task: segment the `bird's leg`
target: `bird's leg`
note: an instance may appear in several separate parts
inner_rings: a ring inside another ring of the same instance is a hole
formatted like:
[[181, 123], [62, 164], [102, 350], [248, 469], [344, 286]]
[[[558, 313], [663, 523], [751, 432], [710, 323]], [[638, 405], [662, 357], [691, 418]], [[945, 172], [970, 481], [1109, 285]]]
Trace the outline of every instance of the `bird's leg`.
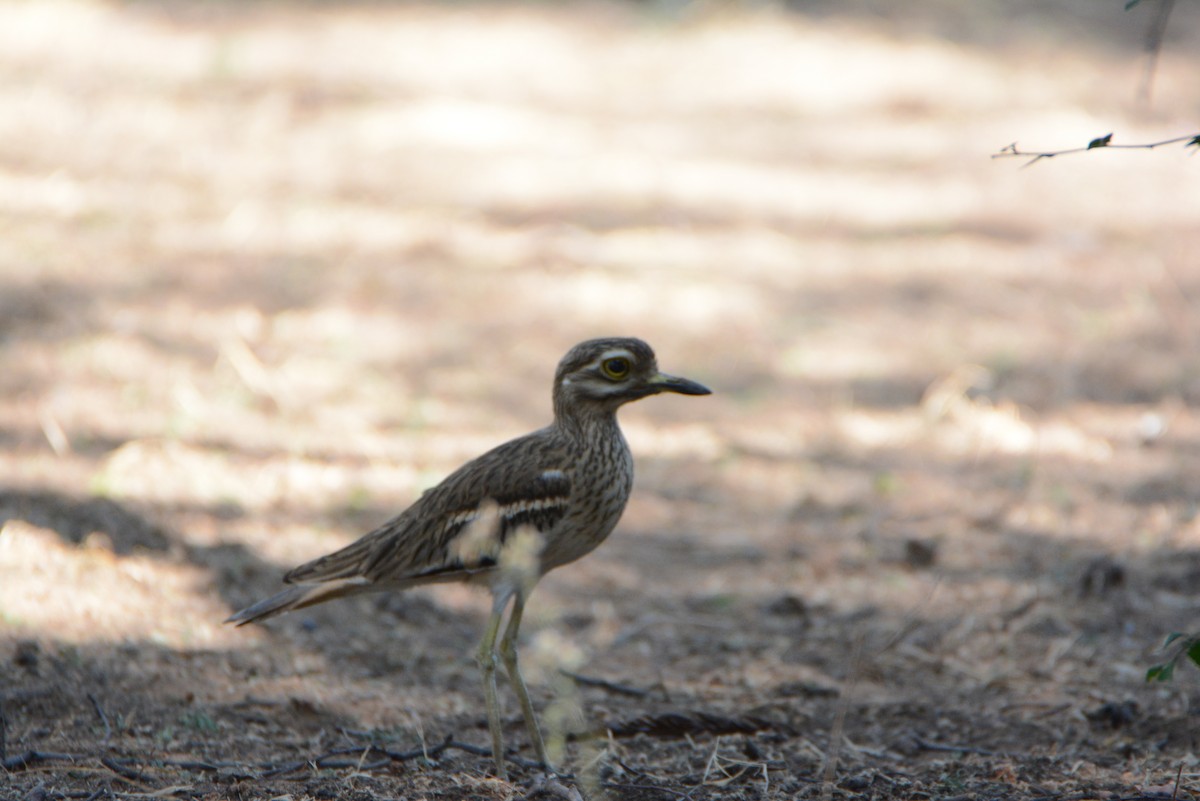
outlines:
[[496, 642], [504, 610], [508, 600], [506, 596], [501, 595], [494, 598], [493, 609], [477, 653], [476, 657], [482, 676], [488, 722], [497, 777], [503, 780], [507, 779], [504, 761], [504, 750], [500, 714], [498, 703], [496, 679], [497, 657]]
[[500, 645], [500, 655], [503, 660], [512, 685], [520, 703], [528, 734], [539, 760], [545, 770], [552, 771], [530, 697], [519, 668], [517, 645], [517, 638], [524, 607], [524, 595], [518, 591], [515, 599], [513, 609], [506, 629]]

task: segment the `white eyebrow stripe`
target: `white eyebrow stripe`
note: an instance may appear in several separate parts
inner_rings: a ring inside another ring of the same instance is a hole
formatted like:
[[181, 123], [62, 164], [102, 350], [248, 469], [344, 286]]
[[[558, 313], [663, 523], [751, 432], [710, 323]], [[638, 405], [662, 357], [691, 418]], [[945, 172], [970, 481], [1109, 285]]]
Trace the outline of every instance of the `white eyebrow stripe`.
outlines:
[[556, 469], [551, 469], [543, 472], [540, 476], [541, 479], [546, 480], [553, 480], [565, 478], [565, 474], [562, 470]]
[[602, 354], [594, 364], [598, 364], [606, 360], [617, 357], [623, 357], [633, 362], [634, 358], [631, 352], [623, 348], [620, 348], [607, 351]]
[[[601, 365], [606, 361], [613, 358], [623, 358], [629, 361], [631, 366], [636, 360], [631, 351], [621, 348], [606, 351], [583, 369], [600, 369]], [[568, 379], [564, 379], [562, 383], [564, 384], [568, 383]]]

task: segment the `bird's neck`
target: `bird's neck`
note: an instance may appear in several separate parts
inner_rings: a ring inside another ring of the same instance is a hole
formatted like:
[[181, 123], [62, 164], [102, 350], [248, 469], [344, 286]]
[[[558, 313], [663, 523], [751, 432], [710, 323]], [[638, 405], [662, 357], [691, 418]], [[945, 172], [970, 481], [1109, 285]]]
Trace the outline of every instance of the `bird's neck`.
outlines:
[[610, 436], [613, 429], [619, 430], [615, 408], [609, 409], [594, 405], [582, 406], [562, 402], [560, 398], [555, 398], [555, 426], [566, 435], [576, 439], [587, 439]]

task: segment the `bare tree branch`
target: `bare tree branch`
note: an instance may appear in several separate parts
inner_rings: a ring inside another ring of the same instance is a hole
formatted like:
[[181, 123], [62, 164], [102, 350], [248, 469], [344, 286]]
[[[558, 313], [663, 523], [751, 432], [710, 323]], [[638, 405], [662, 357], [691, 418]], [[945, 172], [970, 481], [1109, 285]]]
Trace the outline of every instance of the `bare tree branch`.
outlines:
[[[1145, 51], [1148, 56], [1138, 91], [1138, 99], [1144, 102], [1149, 100], [1151, 93], [1159, 59], [1162, 49], [1168, 20], [1175, 6], [1175, 0], [1160, 0], [1158, 12], [1147, 29], [1145, 41]], [[1140, 4], [1141, 0], [1130, 0], [1124, 5], [1127, 11]]]
[[1047, 159], [1062, 155], [1080, 153], [1097, 149], [1152, 149], [1170, 144], [1185, 143], [1184, 147], [1195, 147], [1200, 151], [1200, 134], [1192, 134], [1151, 143], [1133, 144], [1112, 144], [1113, 133], [1092, 139], [1086, 146], [1053, 151], [1027, 151], [1020, 149], [1015, 142], [1003, 148], [998, 152], [991, 155], [992, 159], [1009, 157], [1028, 158], [1028, 162], [1023, 166], [1027, 167], [1043, 159]]

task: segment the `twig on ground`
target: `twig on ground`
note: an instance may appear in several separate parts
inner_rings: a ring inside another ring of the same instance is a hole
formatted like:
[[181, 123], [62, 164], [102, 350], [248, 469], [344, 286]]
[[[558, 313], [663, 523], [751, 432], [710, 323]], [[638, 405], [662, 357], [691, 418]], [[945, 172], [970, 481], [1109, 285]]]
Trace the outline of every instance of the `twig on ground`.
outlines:
[[650, 775], [641, 770], [630, 765], [614, 753], [612, 757], [612, 761], [623, 770], [633, 776], [642, 779], [654, 780], [656, 777]]
[[[356, 767], [362, 770], [377, 768], [392, 762], [402, 762], [422, 756], [424, 752], [420, 748], [402, 752], [396, 752], [380, 747], [372, 745], [365, 748], [355, 747], [334, 749], [312, 758], [285, 763], [281, 765], [267, 768], [262, 775], [265, 778], [287, 774], [308, 766], [320, 768], [335, 768]], [[365, 758], [373, 753], [381, 754], [384, 758], [370, 763], [365, 763]], [[351, 754], [359, 755], [358, 759], [350, 760], [341, 760], [336, 758]]]
[[918, 736], [913, 738], [913, 743], [917, 748], [928, 751], [970, 754], [985, 756], [1010, 757], [1021, 756], [1013, 753], [969, 746], [935, 743], [924, 739]]
[[[471, 755], [491, 757], [492, 753], [489, 748], [458, 741], [449, 736], [433, 747], [422, 746], [405, 751], [394, 751], [374, 745], [334, 749], [310, 758], [292, 761], [279, 765], [261, 764], [257, 766], [260, 778], [272, 778], [306, 768], [351, 768], [361, 771], [375, 770], [389, 764], [423, 758], [432, 761], [447, 751], [460, 751]], [[81, 762], [83, 758], [71, 754], [51, 752], [28, 751], [20, 755], [9, 757], [0, 762], [0, 769], [10, 772], [26, 770], [44, 762], [57, 761]], [[214, 772], [225, 769], [246, 768], [242, 763], [187, 760], [164, 760], [155, 764], [193, 771]], [[106, 768], [126, 780], [143, 784], [153, 783], [152, 776], [110, 756], [103, 756], [99, 761]], [[510, 754], [505, 757], [510, 764], [535, 770], [545, 770], [541, 762]], [[573, 774], [554, 771], [553, 776], [559, 779], [574, 779]], [[368, 763], [368, 757], [379, 756]], [[354, 755], [353, 759], [341, 758]]]
[[381, 768], [393, 763], [391, 759], [383, 759], [370, 762], [366, 762], [360, 759], [331, 758], [318, 763], [316, 767], [328, 769], [339, 769], [352, 768], [357, 772], [363, 772]]
[[1022, 151], [1015, 142], [1003, 148], [998, 152], [991, 155], [992, 159], [1009, 157], [1028, 158], [1028, 162], [1022, 166], [1027, 167], [1043, 159], [1053, 158], [1057, 156], [1080, 153], [1098, 149], [1152, 149], [1170, 144], [1185, 143], [1185, 147], [1196, 147], [1200, 150], [1200, 134], [1191, 134], [1151, 143], [1133, 144], [1112, 144], [1113, 133], [1092, 139], [1086, 146], [1053, 151]]
[[261, 774], [261, 778], [272, 778], [284, 775], [306, 767], [313, 763], [309, 760], [302, 760], [286, 763], [283, 765], [267, 769]]
[[96, 714], [104, 726], [104, 736], [102, 741], [102, 745], [107, 745], [111, 737], [111, 726], [108, 717], [98, 701], [92, 693], [88, 693], [87, 697], [91, 704]]
[[111, 757], [106, 756], [99, 759], [102, 765], [126, 780], [143, 785], [147, 785], [153, 783], [153, 778], [127, 765], [122, 763]]
[[[443, 742], [433, 747], [422, 746], [405, 751], [394, 751], [375, 745], [340, 748], [331, 750], [312, 758], [290, 762], [276, 766], [261, 766], [263, 778], [279, 776], [310, 766], [317, 768], [357, 768], [364, 771], [382, 767], [390, 763], [401, 762], [422, 758], [432, 761], [447, 751], [454, 750], [478, 756], [492, 756], [491, 749], [457, 741], [448, 736]], [[543, 769], [542, 763], [515, 755], [507, 755], [506, 759], [509, 763], [532, 769]], [[364, 759], [375, 754], [384, 758], [368, 763]], [[573, 778], [571, 774], [555, 772], [560, 778]], [[337, 759], [349, 755], [358, 755], [358, 759]]]
[[44, 783], [40, 783], [31, 790], [23, 797], [22, 801], [45, 801], [47, 795], [47, 791]]
[[651, 691], [595, 677], [591, 677], [565, 670], [559, 670], [560, 674], [566, 676], [580, 685], [599, 688], [618, 694], [636, 697], [647, 697]]
[[700, 734], [724, 735], [731, 734], [750, 734], [765, 730], [775, 730], [781, 727], [773, 721], [751, 716], [730, 716], [697, 710], [687, 711], [668, 711], [663, 713], [643, 715], [630, 719], [605, 724], [604, 728], [615, 738], [623, 738], [641, 735], [663, 738], [674, 738]]
[[23, 754], [6, 758], [0, 765], [6, 771], [14, 772], [27, 769], [43, 762], [54, 761], [77, 761], [77, 757], [69, 754], [50, 752], [28, 751]]
[[690, 798], [691, 794], [678, 791], [665, 787], [654, 785], [622, 783], [606, 783], [601, 786], [605, 789], [623, 790], [644, 790], [655, 791], [669, 794], [677, 798]]
[[711, 773], [713, 769], [717, 764], [717, 757], [720, 744], [720, 736], [714, 737], [714, 744], [712, 752], [706, 763], [705, 769], [700, 781], [701, 784], [707, 784]]
[[[364, 747], [348, 747], [331, 750], [322, 755], [308, 761], [319, 764], [331, 757], [352, 754], [368, 755], [373, 752], [385, 756], [392, 761], [407, 761], [425, 755], [426, 750], [419, 748], [411, 749], [407, 751], [397, 752], [379, 746], [372, 745]], [[433, 749], [440, 753], [440, 749]]]
[[216, 772], [224, 768], [226, 769], [243, 767], [240, 763], [230, 762], [213, 762], [193, 760], [177, 760], [170, 759], [161, 761], [163, 765], [174, 767], [184, 770], [198, 772]]
[[[459, 742], [448, 737], [441, 745], [429, 750], [431, 757], [441, 753], [446, 750], [457, 750], [474, 755], [491, 757], [492, 753], [490, 748]], [[544, 766], [539, 761], [527, 759], [516, 755], [509, 754], [505, 756], [505, 761], [523, 767], [542, 770]], [[564, 778], [573, 778], [572, 774], [555, 772], [557, 776]]]
[[[647, 773], [630, 765], [614, 754], [612, 759], [621, 769], [640, 780], [648, 782], [666, 782], [664, 778]], [[662, 790], [688, 799], [696, 788], [686, 793], [677, 792], [655, 784], [618, 784], [605, 784], [604, 787], [621, 786], [633, 788]], [[698, 783], [697, 787], [703, 786]]]

